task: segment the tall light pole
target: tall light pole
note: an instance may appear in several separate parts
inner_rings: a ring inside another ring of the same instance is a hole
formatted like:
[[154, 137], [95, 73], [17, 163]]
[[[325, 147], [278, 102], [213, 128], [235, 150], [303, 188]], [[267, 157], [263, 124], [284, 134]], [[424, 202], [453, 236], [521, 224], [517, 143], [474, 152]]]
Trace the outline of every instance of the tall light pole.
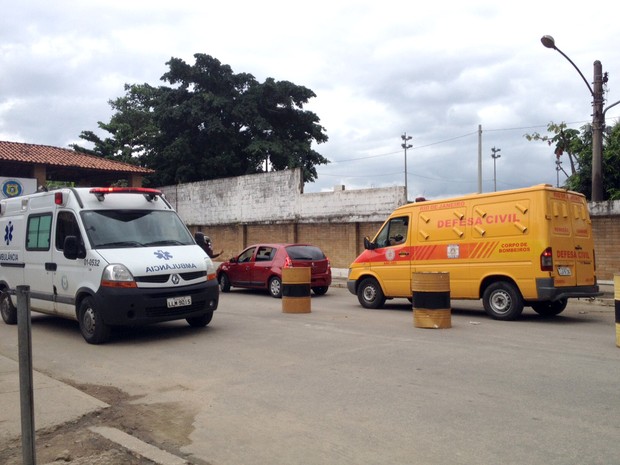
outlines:
[[553, 36], [546, 35], [541, 38], [542, 44], [546, 47], [558, 51], [562, 56], [568, 60], [577, 71], [585, 83], [593, 99], [592, 104], [593, 108], [592, 137], [592, 188], [591, 201], [600, 201], [604, 200], [603, 191], [602, 153], [602, 136], [605, 125], [605, 112], [612, 107], [620, 103], [619, 101], [603, 109], [604, 100], [603, 93], [603, 82], [602, 64], [599, 60], [594, 61], [594, 79], [592, 87], [580, 70], [568, 56], [556, 47]]
[[491, 150], [492, 152], [492, 156], [494, 163], [494, 191], [496, 191], [496, 160], [502, 156], [497, 153], [501, 151], [501, 149], [493, 147]]
[[412, 145], [407, 142], [413, 138], [411, 136], [407, 136], [406, 132], [401, 135], [401, 140], [402, 138], [403, 142], [401, 146], [404, 150], [404, 159], [405, 181], [405, 199], [407, 203], [408, 201], [408, 190], [407, 179], [408, 175], [407, 170], [407, 149], [412, 148]]

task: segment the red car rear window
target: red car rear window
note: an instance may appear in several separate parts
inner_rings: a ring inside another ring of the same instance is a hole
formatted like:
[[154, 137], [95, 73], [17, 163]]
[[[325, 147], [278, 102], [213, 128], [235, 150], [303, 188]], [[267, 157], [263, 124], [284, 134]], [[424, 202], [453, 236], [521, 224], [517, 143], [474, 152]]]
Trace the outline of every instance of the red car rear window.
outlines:
[[313, 246], [302, 246], [296, 245], [292, 246], [286, 247], [286, 250], [289, 256], [293, 260], [306, 260], [310, 261], [317, 260], [323, 260], [327, 258], [319, 247]]

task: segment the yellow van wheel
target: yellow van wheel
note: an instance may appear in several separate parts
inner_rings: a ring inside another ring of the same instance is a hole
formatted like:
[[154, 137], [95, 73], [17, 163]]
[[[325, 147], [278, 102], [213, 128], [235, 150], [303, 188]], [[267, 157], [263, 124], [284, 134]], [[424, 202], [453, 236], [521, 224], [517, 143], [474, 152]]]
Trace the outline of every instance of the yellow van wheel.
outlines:
[[513, 320], [520, 316], [524, 307], [524, 301], [517, 287], [512, 283], [504, 281], [498, 281], [489, 285], [485, 290], [483, 294], [483, 303], [485, 311], [488, 315], [495, 319], [504, 321]]
[[372, 278], [366, 278], [361, 281], [357, 291], [358, 300], [364, 308], [376, 309], [381, 308], [384, 304], [386, 299], [380, 286], [376, 279]]
[[567, 305], [568, 301], [567, 297], [553, 302], [546, 301], [544, 302], [532, 302], [531, 306], [533, 310], [541, 316], [546, 318], [555, 316], [563, 312]]

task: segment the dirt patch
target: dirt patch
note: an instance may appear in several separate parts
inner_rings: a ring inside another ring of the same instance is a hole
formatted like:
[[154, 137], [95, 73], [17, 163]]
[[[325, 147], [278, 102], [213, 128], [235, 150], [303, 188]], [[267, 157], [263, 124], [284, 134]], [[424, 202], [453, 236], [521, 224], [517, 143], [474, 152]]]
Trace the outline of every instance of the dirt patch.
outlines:
[[[93, 426], [104, 426], [116, 428], [145, 442], [186, 460], [188, 464], [199, 465], [208, 465], [204, 461], [189, 457], [180, 452], [180, 448], [190, 443], [189, 436], [193, 429], [193, 415], [179, 403], [167, 403], [147, 404], [139, 403], [139, 397], [132, 397], [115, 387], [71, 384], [76, 388], [110, 405], [110, 407], [83, 417], [78, 420], [45, 430], [37, 431], [35, 439], [37, 465], [56, 465], [64, 464], [79, 465], [153, 465], [153, 462], [89, 430]], [[5, 442], [0, 437], [0, 463], [8, 465], [22, 465], [21, 440]]]

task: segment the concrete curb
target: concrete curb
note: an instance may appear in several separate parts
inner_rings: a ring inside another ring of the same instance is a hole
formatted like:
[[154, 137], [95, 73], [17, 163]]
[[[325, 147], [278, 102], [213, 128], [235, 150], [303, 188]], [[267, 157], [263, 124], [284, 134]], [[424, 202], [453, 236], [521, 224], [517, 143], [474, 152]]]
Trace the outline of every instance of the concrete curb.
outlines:
[[109, 427], [90, 427], [89, 430], [100, 435], [113, 442], [120, 445], [129, 450], [160, 465], [188, 465], [187, 461], [140, 440], [118, 429]]

